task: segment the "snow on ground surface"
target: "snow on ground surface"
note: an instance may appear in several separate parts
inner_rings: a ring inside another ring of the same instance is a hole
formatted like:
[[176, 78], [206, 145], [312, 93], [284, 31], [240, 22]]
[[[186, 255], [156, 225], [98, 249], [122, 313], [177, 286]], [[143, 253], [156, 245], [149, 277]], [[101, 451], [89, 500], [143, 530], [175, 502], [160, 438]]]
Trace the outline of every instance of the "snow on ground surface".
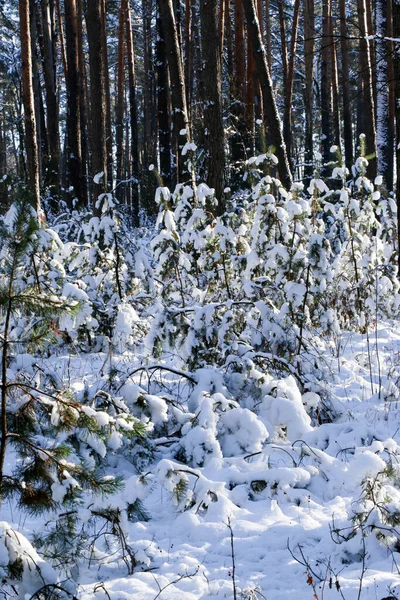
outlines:
[[[393, 550], [393, 537], [399, 537], [399, 528], [388, 528], [388, 547], [378, 541], [372, 520], [378, 522], [379, 510], [400, 514], [400, 467], [395, 456], [396, 443], [400, 442], [400, 410], [398, 392], [400, 377], [400, 332], [398, 324], [381, 323], [370, 335], [342, 334], [336, 345], [340, 350], [338, 357], [328, 351], [318, 357], [325, 369], [326, 378], [317, 384], [327, 392], [337, 417], [333, 423], [309, 423], [299, 407], [297, 427], [289, 441], [276, 438], [261, 446], [253, 439], [251, 425], [239, 434], [248, 438], [240, 442], [256, 449], [224, 458], [215, 456], [202, 467], [180, 466], [193, 496], [193, 506], [185, 509], [177, 503], [164, 479], [151, 474], [142, 505], [151, 519], [127, 524], [129, 543], [139, 564], [130, 576], [123, 561], [114, 562], [112, 554], [101, 556], [101, 550], [91, 554], [89, 562], [79, 570], [78, 600], [170, 599], [203, 600], [234, 598], [233, 575], [235, 580], [237, 598], [295, 599], [300, 600], [317, 599], [376, 600], [400, 597], [400, 554]], [[86, 385], [95, 387], [101, 371], [107, 367], [107, 355], [76, 355], [47, 359], [60, 376], [68, 378], [77, 394]], [[28, 536], [41, 528], [41, 523], [5, 505], [1, 517]], [[133, 501], [140, 495], [138, 477], [129, 463], [121, 458], [115, 468], [127, 481], [122, 497]], [[167, 445], [160, 444], [159, 462], [154, 471], [159, 473], [175, 467]], [[112, 359], [123, 372], [130, 373], [141, 360], [126, 353]], [[360, 514], [369, 513], [367, 519], [352, 537], [348, 535]], [[388, 480], [382, 476], [389, 455], [393, 456], [393, 474]], [[366, 495], [366, 481], [374, 481], [379, 499]], [[303, 396], [303, 403], [316, 401], [313, 393]], [[246, 412], [236, 415], [246, 425]], [[292, 386], [291, 377], [284, 385]]]

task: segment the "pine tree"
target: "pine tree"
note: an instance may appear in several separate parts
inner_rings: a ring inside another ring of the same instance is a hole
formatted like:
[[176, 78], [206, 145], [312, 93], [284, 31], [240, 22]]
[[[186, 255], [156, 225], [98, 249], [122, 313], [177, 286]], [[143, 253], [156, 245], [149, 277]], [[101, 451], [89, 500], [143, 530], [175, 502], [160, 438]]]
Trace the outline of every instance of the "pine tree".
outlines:
[[[103, 477], [102, 464], [107, 453], [108, 441], [113, 438], [112, 447], [117, 448], [125, 439], [143, 435], [146, 428], [122, 409], [117, 410], [111, 398], [96, 397], [90, 405], [77, 401], [68, 388], [61, 388], [49, 379], [29, 377], [26, 373], [22, 376], [13, 367], [13, 358], [21, 346], [25, 352], [53, 342], [57, 331], [57, 320], [64, 316], [74, 316], [80, 309], [79, 301], [61, 296], [61, 286], [46, 274], [46, 262], [40, 255], [51, 252], [52, 236], [38, 226], [33, 211], [25, 195], [13, 205], [1, 223], [2, 254], [0, 261], [0, 315], [2, 328], [1, 349], [1, 428], [0, 457], [0, 497], [16, 497], [20, 506], [32, 511], [42, 511], [62, 505], [76, 508], [76, 503], [81, 501], [85, 492], [105, 495], [114, 492], [122, 484], [118, 478]], [[6, 455], [9, 444], [15, 448], [18, 457], [12, 474], [6, 472]]]

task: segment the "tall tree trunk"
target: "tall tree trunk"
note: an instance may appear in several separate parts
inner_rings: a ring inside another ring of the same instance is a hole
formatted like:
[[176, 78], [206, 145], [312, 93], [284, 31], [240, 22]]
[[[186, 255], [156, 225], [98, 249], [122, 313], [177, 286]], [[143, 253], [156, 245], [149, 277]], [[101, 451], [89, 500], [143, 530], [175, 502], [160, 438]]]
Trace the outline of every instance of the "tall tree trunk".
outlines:
[[20, 33], [21, 49], [22, 71], [22, 95], [24, 110], [25, 134], [25, 144], [27, 156], [27, 169], [29, 186], [32, 196], [35, 209], [39, 216], [40, 210], [39, 167], [38, 151], [36, 135], [36, 127], [33, 92], [32, 85], [32, 61], [30, 31], [30, 0], [19, 0]]
[[220, 51], [221, 67], [221, 71], [222, 73], [223, 55], [224, 50], [225, 28], [225, 16], [226, 4], [225, 0], [220, 0], [219, 5], [218, 27], [219, 41], [220, 48], [219, 53]]
[[262, 40], [254, 0], [243, 0], [246, 17], [248, 32], [251, 38], [254, 55], [263, 96], [264, 113], [264, 117], [269, 126], [269, 131], [271, 139], [278, 161], [278, 170], [281, 181], [286, 188], [291, 188], [292, 180], [287, 154], [286, 148], [281, 129], [281, 123], [272, 89], [272, 82], [269, 71], [267, 62], [265, 49]]
[[253, 155], [255, 150], [254, 141], [255, 143], [255, 101], [256, 79], [256, 70], [253, 50], [252, 49], [251, 40], [249, 36], [247, 39], [247, 54], [246, 93], [245, 114], [246, 128], [247, 132], [246, 139], [246, 146], [251, 155]]
[[389, 109], [388, 76], [387, 43], [385, 39], [387, 35], [387, 0], [376, 0], [375, 4], [376, 30], [376, 56], [378, 65], [376, 70], [377, 90], [376, 123], [377, 153], [377, 170], [379, 174], [383, 176], [385, 183], [387, 183], [388, 177], [388, 154], [393, 151], [389, 147]]
[[[105, 91], [103, 59], [104, 54], [102, 46], [101, 0], [87, 0], [86, 21], [89, 50], [90, 92], [90, 132], [91, 144], [90, 142], [92, 161], [92, 176], [96, 176], [93, 186], [94, 202], [96, 202], [98, 195], [107, 190], [106, 114]], [[99, 176], [103, 173], [102, 177]]]
[[393, 36], [395, 40], [394, 69], [395, 92], [396, 122], [396, 141], [395, 145], [396, 149], [396, 193], [397, 215], [398, 269], [398, 275], [400, 278], [400, 40], [400, 0], [393, 0]]
[[340, 119], [339, 87], [338, 80], [338, 74], [337, 55], [334, 26], [334, 21], [332, 13], [332, 4], [329, 19], [329, 31], [330, 41], [331, 63], [331, 74], [332, 104], [332, 127], [333, 143], [340, 148], [341, 142]]
[[130, 136], [130, 145], [131, 167], [130, 169], [132, 181], [130, 186], [131, 192], [131, 204], [133, 221], [134, 225], [139, 225], [139, 205], [140, 201], [139, 188], [139, 175], [140, 171], [139, 148], [138, 121], [138, 113], [136, 93], [136, 82], [134, 60], [134, 51], [133, 36], [131, 18], [131, 14], [128, 1], [126, 7], [127, 11], [126, 16], [126, 29], [127, 51], [128, 70], [129, 92], [129, 114]]
[[314, 95], [313, 90], [314, 68], [314, 0], [304, 0], [303, 5], [304, 37], [305, 82], [304, 89], [305, 121], [305, 151], [304, 156], [305, 164], [304, 173], [306, 180], [312, 179], [313, 171], [313, 125], [314, 121], [313, 110], [313, 105]]
[[110, 85], [108, 59], [107, 44], [106, 12], [106, 0], [101, 0], [101, 25], [102, 47], [102, 53], [103, 75], [104, 83], [105, 103], [106, 151], [107, 155], [106, 159], [107, 165], [107, 183], [109, 188], [112, 188], [113, 172], [113, 144], [111, 118], [111, 104]]
[[169, 115], [168, 105], [169, 91], [167, 60], [165, 41], [161, 18], [159, 16], [157, 20], [158, 36], [156, 49], [157, 57], [158, 103], [158, 128], [159, 142], [160, 164], [160, 173], [164, 183], [167, 187], [171, 187], [171, 141]]
[[286, 145], [289, 161], [293, 156], [292, 112], [295, 64], [299, 16], [300, 4], [300, 0], [295, 0], [293, 8], [293, 14], [291, 38], [290, 53], [290, 59], [288, 55], [284, 17], [284, 11], [283, 0], [279, 1], [281, 30], [282, 58], [285, 70], [284, 85], [285, 92], [284, 97], [284, 108], [283, 133]]
[[116, 150], [116, 196], [120, 202], [123, 194], [123, 189], [120, 184], [123, 179], [123, 161], [124, 115], [124, 105], [125, 57], [125, 30], [126, 8], [126, 0], [121, 0], [120, 7], [119, 21], [118, 40], [117, 78], [117, 93], [115, 107], [115, 128]]
[[377, 80], [376, 76], [377, 68], [377, 61], [374, 31], [373, 5], [375, 5], [375, 0], [373, 0], [373, 4], [371, 0], [365, 0], [366, 20], [367, 39], [369, 48], [369, 55], [370, 57], [371, 71], [372, 90], [374, 105], [376, 109], [377, 87]]
[[88, 140], [87, 107], [89, 103], [88, 100], [87, 86], [86, 69], [83, 47], [83, 0], [76, 0], [77, 16], [77, 38], [78, 60], [78, 77], [79, 99], [80, 131], [80, 141], [81, 147], [80, 151], [81, 159], [81, 171], [82, 201], [86, 206], [88, 199], [88, 163], [89, 157]]
[[[255, 118], [259, 125], [259, 129], [260, 135], [258, 141], [257, 149], [261, 151], [261, 152], [265, 152], [265, 129], [263, 121], [262, 98], [261, 89], [254, 62], [254, 70], [253, 77], [254, 75], [255, 95]], [[257, 6], [258, 16], [260, 27], [260, 31], [262, 39], [264, 40], [264, 16], [263, 12], [264, 4], [263, 0], [257, 0]]]
[[364, 133], [366, 137], [366, 146], [368, 155], [375, 154], [375, 156], [369, 159], [368, 175], [372, 178], [376, 177], [376, 139], [375, 116], [370, 50], [369, 42], [366, 37], [369, 33], [367, 26], [366, 0], [357, 0], [358, 10], [358, 21], [360, 36], [358, 74], [358, 92], [357, 125], [358, 135]]
[[395, 86], [394, 61], [395, 45], [393, 41], [394, 36], [393, 29], [393, 15], [392, 0], [387, 0], [387, 50], [388, 72], [389, 113], [388, 134], [388, 158], [387, 179], [386, 183], [389, 190], [393, 190], [394, 182], [394, 151], [395, 129], [395, 113], [396, 109], [395, 104]]
[[[68, 164], [68, 179], [69, 183], [74, 189], [74, 197], [78, 200], [78, 204], [82, 206], [84, 201], [82, 191], [82, 183], [81, 136], [79, 102], [78, 56], [77, 33], [77, 17], [75, 0], [65, 0], [65, 21], [67, 56], [67, 77], [66, 81], [67, 93], [67, 144], [66, 153]], [[68, 194], [68, 201], [72, 200], [72, 196]]]
[[56, 0], [56, 7], [57, 17], [59, 29], [60, 47], [62, 59], [63, 68], [65, 79], [67, 76], [67, 62], [65, 46], [64, 35], [63, 25], [61, 13], [60, 0]]
[[217, 210], [220, 215], [224, 212], [223, 193], [225, 185], [225, 155], [224, 130], [222, 116], [222, 108], [220, 42], [218, 32], [218, 0], [200, 0], [202, 57], [203, 61], [203, 75], [205, 99], [204, 114], [204, 125], [206, 130], [205, 141], [207, 183], [210, 187], [215, 189], [215, 194], [218, 201], [218, 206]]
[[189, 122], [191, 117], [191, 108], [193, 88], [193, 55], [191, 45], [192, 47], [192, 21], [191, 17], [192, 5], [192, 0], [185, 0], [185, 80], [186, 100]]
[[342, 78], [341, 85], [343, 104], [343, 130], [345, 157], [345, 164], [350, 173], [354, 161], [353, 148], [352, 117], [349, 84], [350, 73], [349, 66], [349, 36], [347, 27], [346, 8], [346, 4], [345, 0], [339, 0], [340, 24], [341, 48], [341, 72]]
[[36, 127], [36, 136], [38, 152], [39, 176], [39, 189], [42, 190], [42, 176], [45, 169], [45, 164], [47, 159], [46, 144], [46, 129], [44, 119], [44, 113], [43, 102], [40, 83], [40, 77], [38, 67], [37, 44], [37, 25], [35, 4], [30, 2], [30, 21], [31, 43], [32, 67], [32, 82]]
[[270, 0], [265, 0], [266, 20], [266, 31], [265, 35], [266, 39], [266, 46], [267, 62], [269, 70], [270, 76], [272, 72], [272, 42], [271, 29], [270, 6]]
[[287, 41], [285, 17], [285, 4], [284, 0], [279, 0], [278, 4], [280, 37], [281, 47], [282, 72], [283, 78], [283, 93], [285, 109], [284, 108], [283, 129], [283, 134], [288, 154], [288, 158], [290, 163], [291, 149], [291, 132], [286, 117], [286, 106], [289, 94], [288, 91], [288, 54]]
[[151, 112], [152, 108], [151, 103], [151, 90], [152, 82], [151, 63], [152, 51], [151, 28], [152, 9], [150, 0], [142, 0], [143, 24], [143, 60], [144, 72], [143, 95], [143, 110], [144, 114], [143, 123], [143, 140], [144, 144], [143, 149], [143, 165], [146, 172], [152, 159], [152, 123]]
[[177, 153], [176, 157], [178, 181], [183, 182], [191, 178], [191, 174], [188, 172], [185, 159], [182, 155], [182, 150], [187, 141], [190, 141], [190, 134], [187, 113], [185, 88], [182, 61], [180, 51], [177, 31], [173, 9], [172, 0], [159, 0], [160, 11], [165, 39], [171, 86], [171, 93], [173, 113], [173, 133], [177, 149]]
[[234, 0], [234, 20], [235, 34], [234, 38], [235, 42], [234, 47], [234, 70], [232, 90], [233, 104], [232, 109], [233, 121], [235, 133], [232, 137], [232, 157], [235, 162], [244, 160], [246, 156], [245, 150], [246, 146], [245, 102], [246, 69], [245, 62], [245, 57], [246, 53], [245, 46], [244, 15], [243, 3], [242, 0]]
[[57, 95], [57, 89], [55, 73], [56, 69], [53, 47], [54, 47], [52, 20], [52, 13], [49, 0], [41, 0], [41, 27], [43, 38], [42, 50], [43, 56], [43, 69], [47, 114], [47, 130], [49, 153], [49, 158], [44, 181], [45, 185], [49, 187], [50, 193], [54, 196], [58, 196], [60, 191], [60, 147], [59, 124], [59, 111]]
[[324, 167], [324, 173], [327, 175], [329, 171], [326, 165], [330, 162], [331, 158], [330, 149], [333, 143], [332, 128], [333, 101], [332, 98], [332, 58], [330, 46], [332, 42], [330, 31], [331, 5], [331, 0], [323, 0], [322, 37], [321, 62], [321, 116], [322, 152]]

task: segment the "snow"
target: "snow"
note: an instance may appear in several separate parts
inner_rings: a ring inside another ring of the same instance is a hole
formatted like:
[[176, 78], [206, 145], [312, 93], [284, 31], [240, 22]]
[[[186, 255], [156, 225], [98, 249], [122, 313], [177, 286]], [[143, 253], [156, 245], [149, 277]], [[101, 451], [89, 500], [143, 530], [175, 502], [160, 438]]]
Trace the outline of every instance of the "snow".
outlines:
[[[105, 563], [100, 579], [97, 569], [81, 569], [79, 600], [107, 597], [100, 581], [112, 600], [137, 596], [144, 600], [152, 600], [163, 586], [169, 585], [162, 594], [169, 598], [185, 597], [200, 600], [214, 600], [232, 596], [232, 567], [231, 542], [228, 519], [232, 527], [236, 567], [235, 575], [238, 592], [244, 597], [257, 597], [257, 591], [267, 597], [309, 599], [306, 567], [292, 558], [288, 549], [301, 562], [300, 547], [313, 570], [323, 581], [329, 560], [346, 598], [356, 600], [361, 572], [359, 535], [338, 546], [331, 540], [330, 528], [348, 527], [350, 515], [365, 510], [360, 499], [364, 483], [381, 477], [387, 466], [385, 456], [399, 452], [395, 439], [398, 419], [397, 403], [385, 404], [368, 393], [368, 371], [360, 364], [360, 357], [366, 355], [365, 336], [342, 335], [342, 346], [346, 349], [338, 362], [333, 356], [330, 360], [331, 376], [328, 383], [333, 397], [339, 399], [343, 412], [342, 422], [311, 427], [308, 412], [321, 404], [321, 393], [309, 392], [301, 394], [293, 376], [264, 383], [264, 395], [256, 413], [236, 406], [230, 410], [223, 384], [214, 371], [205, 370], [199, 374], [198, 389], [214, 390], [212, 395], [192, 393], [192, 409], [196, 410], [198, 424], [190, 427], [181, 440], [191, 466], [185, 466], [170, 457], [160, 461], [149, 486], [136, 475], [129, 475], [120, 497], [132, 502], [139, 498], [153, 518], [147, 522], [126, 523], [130, 542], [140, 566], [133, 575], [127, 575], [123, 563]], [[362, 599], [380, 599], [400, 585], [400, 578], [384, 547], [374, 544], [372, 532], [367, 539], [369, 546], [368, 566], [364, 578]], [[399, 332], [388, 323], [381, 323], [379, 330], [382, 366], [389, 365], [400, 348]], [[393, 498], [384, 505], [391, 511], [400, 509], [400, 494], [396, 486], [389, 486], [383, 481], [381, 496]], [[140, 393], [139, 385], [127, 382], [121, 391], [132, 403]], [[174, 486], [183, 480], [188, 488], [179, 502], [174, 498]], [[54, 497], [62, 499], [69, 485], [68, 478], [64, 486], [53, 486]], [[326, 585], [324, 597], [329, 600], [337, 598], [337, 590]], [[32, 594], [35, 588], [31, 580], [23, 590]], [[379, 517], [371, 511], [368, 523], [373, 524]], [[215, 412], [216, 402], [222, 408], [221, 418]], [[6, 557], [4, 545], [0, 545], [3, 565]], [[320, 594], [322, 582], [316, 581], [317, 589]]]
[[[55, 325], [70, 332], [72, 341], [32, 355], [22, 343], [8, 363], [7, 378], [20, 384], [27, 379], [34, 388], [9, 397], [10, 416], [34, 403], [49, 411], [47, 437], [35, 421], [32, 436], [43, 462], [58, 444], [69, 442], [69, 456], [53, 465], [48, 482], [53, 500], [59, 505], [39, 516], [25, 511], [12, 499], [3, 502], [0, 529], [0, 576], [16, 587], [20, 600], [30, 598], [45, 582], [64, 582], [73, 575], [77, 587], [71, 592], [80, 600], [136, 598], [151, 600], [157, 598], [211, 600], [234, 597], [245, 598], [378, 600], [399, 594], [400, 435], [399, 428], [400, 335], [398, 326], [399, 286], [389, 266], [393, 251], [390, 201], [363, 174], [365, 162], [358, 162], [355, 188], [346, 187], [344, 168], [334, 167], [344, 186], [333, 200], [327, 184], [316, 175], [306, 192], [300, 185], [285, 192], [272, 177], [261, 178], [235, 213], [212, 218], [205, 209], [215, 192], [204, 183], [197, 186], [198, 207], [192, 207], [193, 190], [187, 186], [157, 189], [158, 231], [137, 233], [134, 244], [123, 248], [119, 273], [123, 294], [115, 292], [115, 236], [120, 234], [117, 216], [111, 219], [112, 199], [103, 198], [104, 216], [85, 224], [83, 243], [62, 241], [62, 235], [38, 236], [43, 254], [51, 243], [50, 287], [43, 298], [66, 298], [80, 307], [77, 317], [62, 317]], [[47, 534], [64, 509], [73, 511], [86, 538], [76, 566], [51, 566], [50, 553], [44, 555], [36, 539]], [[97, 493], [80, 482], [79, 469], [98, 469], [105, 484], [120, 476], [125, 484], [110, 495]], [[31, 326], [28, 315], [16, 314], [10, 339], [19, 341]], [[10, 447], [7, 451], [6, 474], [27, 459]], [[8, 567], [17, 558], [22, 560], [22, 580], [13, 580]], [[325, 222], [312, 207], [317, 198], [323, 207]], [[11, 209], [5, 220], [11, 229], [16, 216]], [[378, 205], [382, 221], [376, 221], [371, 202]], [[133, 431], [139, 423], [145, 430], [143, 439]], [[72, 492], [80, 492], [75, 504], [67, 505]], [[105, 232], [105, 249], [99, 242], [100, 231]], [[78, 423], [89, 419], [90, 429]], [[28, 477], [20, 489], [28, 490]]]
[[104, 172], [103, 171], [101, 172], [96, 174], [93, 178], [95, 184], [99, 185], [101, 181], [101, 180], [104, 176]]

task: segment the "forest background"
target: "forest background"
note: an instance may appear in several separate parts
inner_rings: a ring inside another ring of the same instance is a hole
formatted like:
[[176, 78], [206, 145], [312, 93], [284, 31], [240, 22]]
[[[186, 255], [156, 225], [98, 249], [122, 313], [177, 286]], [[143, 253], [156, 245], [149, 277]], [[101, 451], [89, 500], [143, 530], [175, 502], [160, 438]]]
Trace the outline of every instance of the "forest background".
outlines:
[[399, 228], [400, 78], [400, 2], [396, 0], [219, 0], [142, 0], [12, 0], [0, 3], [0, 427], [0, 594], [6, 599], [54, 600], [183, 597], [192, 600], [220, 598], [399, 599], [400, 582], [400, 337]]
[[[323, 166], [332, 161], [331, 146], [338, 147], [349, 172], [359, 151], [359, 135], [365, 134], [369, 178], [382, 175], [388, 190], [393, 191], [399, 139], [399, 3], [394, 0], [254, 1], [207, 0], [120, 2], [100, 0], [45, 0], [27, 1], [1, 3], [0, 91], [2, 102], [0, 129], [0, 175], [29, 181], [38, 205], [41, 194], [46, 210], [58, 210], [60, 201], [77, 208], [90, 205], [99, 193], [114, 190], [118, 201], [128, 206], [136, 225], [141, 208], [147, 215], [155, 212], [154, 191], [158, 184], [157, 172], [166, 186], [191, 180], [181, 151], [196, 145], [195, 176], [216, 190], [220, 214], [224, 210], [226, 186], [238, 187], [239, 172], [247, 159], [272, 147], [278, 158], [278, 170], [282, 183], [288, 188], [292, 180], [311, 180], [316, 153], [321, 153]], [[6, 203], [7, 191], [2, 191], [2, 202]]]

